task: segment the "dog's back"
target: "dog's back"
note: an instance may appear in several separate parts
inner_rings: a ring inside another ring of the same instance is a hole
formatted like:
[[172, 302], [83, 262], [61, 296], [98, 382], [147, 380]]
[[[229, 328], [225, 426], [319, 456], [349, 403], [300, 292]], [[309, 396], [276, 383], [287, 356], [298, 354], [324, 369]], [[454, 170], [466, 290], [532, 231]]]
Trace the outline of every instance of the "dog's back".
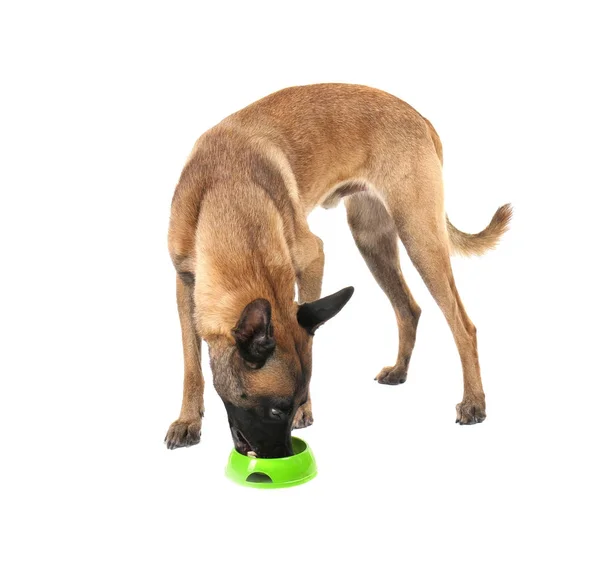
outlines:
[[363, 86], [344, 84], [318, 84], [284, 89], [254, 103], [224, 120], [221, 125], [245, 129], [249, 134], [264, 136], [283, 149], [292, 169], [304, 204], [309, 210], [319, 203], [324, 191], [347, 178], [360, 177], [384, 155], [388, 158], [393, 153], [398, 161], [412, 159], [417, 150], [435, 150], [428, 122], [411, 106], [389, 93]]
[[[306, 214], [319, 204], [332, 207], [340, 198], [331, 190], [347, 179], [365, 177], [380, 159], [380, 165], [385, 166], [390, 153], [399, 161], [410, 162], [420, 150], [441, 151], [441, 144], [431, 124], [405, 102], [386, 92], [364, 86], [344, 84], [319, 84], [284, 89], [268, 96], [233, 114], [208, 131], [197, 141], [181, 175], [173, 200], [170, 242], [174, 259], [192, 253], [197, 219], [206, 190], [220, 186], [222, 197], [236, 199], [236, 186], [246, 178], [271, 187], [271, 198], [286, 221], [294, 211]], [[338, 194], [347, 195], [362, 189], [362, 184], [346, 186]]]

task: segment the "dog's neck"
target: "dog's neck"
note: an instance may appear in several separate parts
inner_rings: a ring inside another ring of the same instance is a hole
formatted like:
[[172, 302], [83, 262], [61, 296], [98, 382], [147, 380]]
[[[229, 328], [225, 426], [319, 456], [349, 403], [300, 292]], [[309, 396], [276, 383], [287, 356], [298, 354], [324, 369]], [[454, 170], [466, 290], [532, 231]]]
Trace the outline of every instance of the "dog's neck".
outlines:
[[200, 218], [196, 241], [196, 278], [195, 297], [197, 309], [196, 317], [198, 333], [206, 340], [218, 336], [231, 337], [231, 331], [236, 325], [244, 308], [255, 299], [264, 298], [270, 301], [275, 329], [285, 329], [285, 325], [296, 315], [295, 294], [295, 272], [279, 219], [265, 204], [264, 216], [250, 216], [232, 206], [225, 216], [215, 211], [204, 213], [205, 219]]

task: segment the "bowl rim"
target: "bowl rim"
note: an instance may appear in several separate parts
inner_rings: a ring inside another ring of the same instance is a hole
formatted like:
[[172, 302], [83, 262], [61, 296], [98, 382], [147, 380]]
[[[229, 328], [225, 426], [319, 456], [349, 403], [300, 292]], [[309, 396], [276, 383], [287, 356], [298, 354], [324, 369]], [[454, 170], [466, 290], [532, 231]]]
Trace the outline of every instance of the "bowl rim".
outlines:
[[292, 436], [292, 442], [296, 441], [305, 447], [299, 452], [290, 456], [279, 458], [264, 458], [249, 456], [242, 454], [233, 447], [232, 453], [242, 458], [246, 458], [248, 462], [261, 462], [259, 463], [273, 462], [282, 463], [286, 461], [293, 461], [298, 458], [302, 456], [310, 453], [310, 448], [306, 441], [296, 436]]

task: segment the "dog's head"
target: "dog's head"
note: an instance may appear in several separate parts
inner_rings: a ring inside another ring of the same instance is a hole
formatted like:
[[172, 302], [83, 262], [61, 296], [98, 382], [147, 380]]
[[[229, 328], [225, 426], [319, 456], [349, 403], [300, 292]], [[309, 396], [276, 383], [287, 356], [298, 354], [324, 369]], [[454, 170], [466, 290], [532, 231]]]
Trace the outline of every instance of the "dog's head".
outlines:
[[233, 341], [223, 339], [209, 343], [210, 358], [215, 388], [224, 402], [236, 451], [245, 454], [252, 453], [261, 458], [274, 458], [292, 455], [291, 438], [292, 423], [297, 409], [307, 401], [311, 370], [312, 338], [317, 328], [338, 313], [352, 296], [353, 288], [349, 287], [334, 294], [313, 302], [299, 305], [293, 318], [279, 319], [276, 325], [272, 318], [271, 303], [265, 299], [254, 300], [245, 307], [236, 326], [232, 330]]

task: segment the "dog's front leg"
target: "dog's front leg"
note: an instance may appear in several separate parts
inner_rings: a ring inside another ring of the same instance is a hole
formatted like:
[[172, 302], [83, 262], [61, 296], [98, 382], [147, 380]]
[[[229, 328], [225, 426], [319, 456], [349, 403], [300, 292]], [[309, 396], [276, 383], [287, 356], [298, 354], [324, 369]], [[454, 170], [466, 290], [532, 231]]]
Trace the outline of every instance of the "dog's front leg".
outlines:
[[193, 318], [194, 312], [194, 278], [190, 273], [177, 274], [177, 302], [182, 334], [182, 338], [184, 354], [184, 382], [183, 397], [180, 415], [178, 419], [172, 423], [165, 438], [165, 442], [168, 448], [172, 449], [194, 445], [200, 441], [202, 417], [204, 410], [203, 396], [204, 384], [200, 361], [200, 351], [201, 341], [197, 336]]
[[[322, 240], [310, 232], [304, 238], [304, 242], [299, 246], [301, 259], [298, 259], [297, 275], [298, 297], [300, 303], [311, 302], [320, 299], [324, 266], [324, 253]], [[313, 424], [312, 405], [309, 392], [307, 401], [299, 407], [294, 418], [293, 425], [294, 429], [304, 428]]]
[[309, 394], [306, 402], [299, 407], [295, 415], [293, 423], [293, 429], [298, 429], [307, 427], [313, 425], [313, 419], [311, 399]]
[[321, 295], [321, 291], [324, 265], [324, 258], [323, 243], [320, 238], [309, 232], [297, 245], [295, 261], [299, 303], [311, 302], [319, 299]]

